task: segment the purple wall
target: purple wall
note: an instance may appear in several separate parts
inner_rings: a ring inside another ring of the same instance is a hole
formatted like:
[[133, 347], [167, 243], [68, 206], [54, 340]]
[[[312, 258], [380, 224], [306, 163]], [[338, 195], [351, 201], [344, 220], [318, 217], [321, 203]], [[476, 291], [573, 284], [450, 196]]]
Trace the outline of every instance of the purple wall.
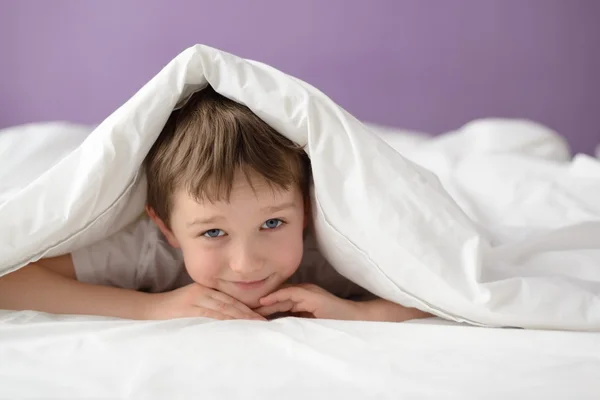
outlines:
[[203, 43], [243, 56], [263, 61], [312, 83], [358, 117], [370, 121], [436, 133], [453, 129], [472, 119], [485, 116], [524, 117], [539, 121], [567, 136], [574, 151], [591, 152], [600, 139], [600, 0], [455, 0], [449, 1], [393, 0], [386, 1], [316, 0], [289, 1], [193, 0], [186, 1], [132, 0], [127, 1], [1, 0], [0, 11], [0, 127], [32, 121], [60, 119], [86, 123], [98, 123], [119, 106], [179, 52], [192, 44]]

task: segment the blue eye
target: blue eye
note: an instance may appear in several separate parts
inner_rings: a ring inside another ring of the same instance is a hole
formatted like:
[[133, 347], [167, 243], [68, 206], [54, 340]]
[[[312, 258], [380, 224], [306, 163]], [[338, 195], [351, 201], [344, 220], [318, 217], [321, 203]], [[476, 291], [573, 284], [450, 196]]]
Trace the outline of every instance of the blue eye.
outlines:
[[266, 229], [273, 229], [277, 228], [283, 224], [283, 221], [279, 219], [270, 219], [266, 221], [265, 222], [261, 227], [261, 228]]
[[202, 234], [202, 236], [210, 238], [214, 238], [218, 237], [226, 235], [225, 234], [225, 232], [219, 229], [210, 229]]

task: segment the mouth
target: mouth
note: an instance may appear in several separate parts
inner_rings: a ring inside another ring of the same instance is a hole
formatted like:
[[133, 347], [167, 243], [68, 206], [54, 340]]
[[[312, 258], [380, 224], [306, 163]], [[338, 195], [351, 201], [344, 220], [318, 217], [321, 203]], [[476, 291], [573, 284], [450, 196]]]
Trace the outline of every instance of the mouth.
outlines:
[[243, 290], [249, 290], [256, 289], [260, 288], [265, 285], [266, 281], [270, 278], [270, 276], [261, 280], [245, 281], [230, 281], [231, 285], [232, 284], [236, 287]]

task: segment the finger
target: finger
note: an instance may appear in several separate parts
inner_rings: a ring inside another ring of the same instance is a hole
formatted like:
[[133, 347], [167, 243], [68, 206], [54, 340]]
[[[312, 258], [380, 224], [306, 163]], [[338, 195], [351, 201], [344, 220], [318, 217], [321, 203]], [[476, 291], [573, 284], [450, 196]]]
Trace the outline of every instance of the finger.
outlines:
[[249, 319], [250, 317], [246, 314], [236, 308], [232, 305], [227, 303], [220, 300], [215, 299], [209, 296], [205, 297], [201, 297], [197, 299], [197, 303], [195, 305], [201, 308], [208, 309], [230, 316], [237, 319]]
[[212, 299], [228, 304], [235, 308], [245, 315], [247, 319], [248, 318], [252, 319], [265, 320], [263, 317], [255, 312], [243, 303], [235, 299], [228, 295], [218, 291], [214, 291], [210, 295]]
[[290, 311], [294, 308], [294, 304], [291, 300], [287, 300], [287, 301], [275, 303], [267, 306], [263, 306], [256, 309], [255, 308], [255, 312], [263, 316], [268, 316], [277, 313]]
[[257, 318], [263, 319], [263, 317], [253, 312], [251, 314], [242, 311], [237, 308], [232, 304], [225, 303], [219, 300], [211, 299], [212, 303], [210, 307], [224, 314], [229, 315], [235, 318], [240, 319], [259, 319]]
[[296, 286], [281, 289], [268, 295], [264, 297], [259, 300], [260, 304], [264, 306], [270, 305], [279, 302], [283, 302], [287, 300], [290, 300], [295, 303], [300, 303], [304, 302], [309, 301], [314, 298], [315, 294], [303, 288]]
[[202, 307], [192, 307], [189, 311], [185, 313], [184, 317], [201, 317], [213, 319], [218, 320], [231, 320], [235, 318], [219, 312], [214, 310], [209, 309]]

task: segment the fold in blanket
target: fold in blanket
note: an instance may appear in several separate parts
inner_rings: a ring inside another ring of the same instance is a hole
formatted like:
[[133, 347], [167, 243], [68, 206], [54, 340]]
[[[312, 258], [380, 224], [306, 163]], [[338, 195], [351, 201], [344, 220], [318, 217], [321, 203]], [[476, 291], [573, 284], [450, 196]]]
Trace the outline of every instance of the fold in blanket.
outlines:
[[[80, 134], [60, 148], [37, 147], [29, 152], [3, 153], [0, 171], [19, 167], [10, 186], [0, 185], [0, 274], [5, 274], [41, 257], [66, 253], [112, 234], [134, 220], [144, 210], [145, 178], [138, 168], [174, 108], [194, 92], [209, 84], [218, 92], [245, 105], [282, 134], [305, 147], [311, 159], [314, 174], [313, 215], [318, 242], [326, 258], [343, 275], [383, 298], [454, 320], [484, 325], [581, 330], [600, 330], [600, 191], [597, 159], [581, 157], [571, 161], [560, 137], [545, 128], [525, 121], [481, 121], [444, 136], [414, 144], [409, 151], [383, 139], [312, 86], [261, 63], [244, 59], [200, 44], [183, 51], [133, 97], [89, 133]], [[69, 134], [59, 130], [50, 136], [29, 141], [26, 137], [5, 132], [0, 137], [0, 148], [16, 148], [41, 143], [64, 143], [58, 138]]]

